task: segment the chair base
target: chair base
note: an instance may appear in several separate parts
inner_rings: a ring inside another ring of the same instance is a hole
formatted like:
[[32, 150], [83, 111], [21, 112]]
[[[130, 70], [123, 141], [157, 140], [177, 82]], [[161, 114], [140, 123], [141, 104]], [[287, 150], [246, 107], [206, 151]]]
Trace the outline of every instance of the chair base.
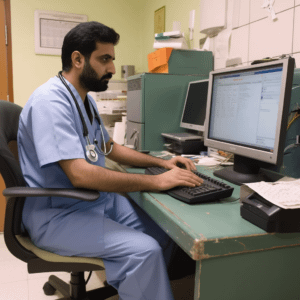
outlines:
[[100, 300], [104, 300], [117, 294], [117, 291], [112, 286], [106, 285], [101, 288], [93, 290], [87, 292], [86, 289], [84, 276], [84, 272], [71, 272], [71, 279], [70, 284], [68, 284], [59, 278], [53, 275], [50, 276], [48, 280], [45, 284], [43, 288], [46, 295], [54, 295], [55, 291], [59, 291], [64, 297], [57, 300]]

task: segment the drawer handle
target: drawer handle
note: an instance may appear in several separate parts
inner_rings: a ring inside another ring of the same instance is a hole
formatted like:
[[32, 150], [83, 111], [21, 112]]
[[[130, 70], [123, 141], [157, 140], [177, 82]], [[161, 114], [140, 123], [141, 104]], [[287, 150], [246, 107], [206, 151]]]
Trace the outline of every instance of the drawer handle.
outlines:
[[132, 139], [134, 135], [138, 133], [137, 129], [136, 131], [135, 129], [130, 138], [131, 139]]

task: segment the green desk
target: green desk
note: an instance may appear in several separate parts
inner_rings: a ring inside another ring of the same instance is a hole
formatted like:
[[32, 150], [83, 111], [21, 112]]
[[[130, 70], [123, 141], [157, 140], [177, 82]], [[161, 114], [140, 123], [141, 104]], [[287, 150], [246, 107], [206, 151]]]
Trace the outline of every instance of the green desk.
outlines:
[[[196, 269], [194, 299], [207, 300], [300, 300], [300, 246], [300, 233], [292, 234], [269, 234], [240, 217], [240, 202], [234, 200], [239, 198], [239, 186], [234, 186], [234, 193], [231, 197], [216, 203], [189, 205], [175, 199], [163, 193], [155, 193], [141, 192], [129, 193], [129, 196], [157, 222], [170, 237], [196, 261]], [[119, 168], [119, 170], [134, 173], [143, 173], [144, 169]], [[199, 171], [211, 176], [213, 171], [203, 167], [198, 167]]]

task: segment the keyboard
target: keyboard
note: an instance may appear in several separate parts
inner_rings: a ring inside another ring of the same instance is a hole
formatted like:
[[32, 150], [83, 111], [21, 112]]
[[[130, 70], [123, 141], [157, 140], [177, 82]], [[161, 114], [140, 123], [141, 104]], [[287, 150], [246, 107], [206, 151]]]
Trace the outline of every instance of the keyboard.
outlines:
[[[196, 171], [193, 171], [196, 175], [203, 179], [203, 184], [198, 187], [178, 187], [168, 190], [164, 191], [164, 192], [177, 199], [184, 202], [191, 204], [201, 203], [215, 201], [222, 198], [231, 197], [234, 188], [222, 182], [201, 173]], [[150, 167], [145, 170], [145, 174], [150, 175], [158, 175], [170, 170], [164, 168], [158, 167]]]

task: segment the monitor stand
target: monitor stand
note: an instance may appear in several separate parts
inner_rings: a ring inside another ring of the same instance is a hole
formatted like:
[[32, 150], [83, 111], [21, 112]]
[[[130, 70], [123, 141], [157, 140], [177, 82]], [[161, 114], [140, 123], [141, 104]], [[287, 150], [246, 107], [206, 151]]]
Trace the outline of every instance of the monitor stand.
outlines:
[[221, 178], [230, 182], [237, 185], [241, 185], [245, 183], [250, 183], [262, 181], [266, 181], [269, 182], [273, 180], [266, 176], [260, 169], [263, 168], [270, 168], [270, 164], [253, 159], [237, 155], [234, 155], [234, 165], [230, 167], [226, 167], [220, 170], [215, 171], [213, 174], [217, 177]]

